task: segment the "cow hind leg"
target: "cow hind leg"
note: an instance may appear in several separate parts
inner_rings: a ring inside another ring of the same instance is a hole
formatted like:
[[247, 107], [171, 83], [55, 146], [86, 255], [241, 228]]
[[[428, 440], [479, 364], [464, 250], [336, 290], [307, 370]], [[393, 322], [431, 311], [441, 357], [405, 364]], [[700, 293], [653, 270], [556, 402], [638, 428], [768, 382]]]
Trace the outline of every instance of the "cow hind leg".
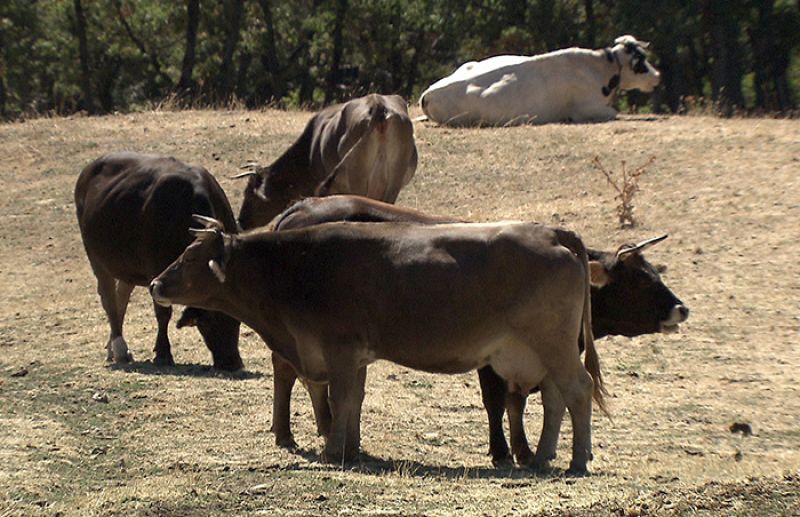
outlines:
[[534, 457], [530, 466], [538, 470], [546, 470], [549, 466], [549, 462], [556, 457], [556, 452], [561, 426], [566, 408], [565, 402], [556, 386], [549, 377], [540, 383], [544, 413], [542, 430]]
[[568, 473], [572, 475], [588, 475], [587, 463], [592, 459], [591, 446], [591, 422], [593, 381], [576, 354], [574, 361], [575, 365], [569, 369], [570, 375], [560, 373], [552, 375], [552, 379], [569, 410], [573, 429], [573, 438], [572, 457]]
[[363, 384], [361, 380], [361, 372], [354, 357], [337, 346], [336, 353], [326, 354], [326, 362], [328, 366], [329, 380], [329, 403], [332, 416], [331, 431], [328, 437], [322, 456], [324, 462], [336, 464], [342, 464], [356, 458], [359, 450], [358, 429], [353, 427], [354, 420], [360, 415], [360, 404], [363, 399]]
[[171, 350], [171, 345], [168, 336], [168, 326], [172, 313], [172, 307], [164, 307], [154, 302], [154, 309], [156, 318], [158, 325], [158, 329], [156, 341], [154, 349], [155, 355], [152, 363], [162, 366], [173, 366], [175, 365]]
[[478, 370], [482, 399], [487, 415], [489, 427], [489, 453], [492, 458], [492, 462], [495, 467], [512, 467], [512, 461], [509, 449], [503, 430], [503, 415], [505, 410], [504, 403], [506, 391], [506, 383], [491, 367], [487, 366]]
[[112, 361], [116, 363], [125, 363], [133, 361], [133, 357], [122, 334], [123, 321], [125, 311], [120, 309], [117, 292], [117, 282], [110, 274], [100, 267], [93, 267], [98, 283], [97, 291], [101, 299], [101, 303], [106, 314], [110, 327], [110, 335], [106, 345], [107, 355], [106, 361]]
[[[272, 356], [273, 372], [273, 400], [272, 431], [275, 435], [276, 444], [280, 447], [293, 448], [297, 447], [291, 431], [290, 414], [291, 394], [297, 378], [297, 374], [292, 366], [274, 352]], [[312, 403], [315, 397], [312, 392]]]
[[524, 411], [526, 406], [527, 396], [517, 393], [507, 392], [505, 398], [505, 407], [508, 413], [511, 442], [511, 449], [518, 464], [527, 466], [533, 464], [534, 454], [530, 449], [524, 428]]

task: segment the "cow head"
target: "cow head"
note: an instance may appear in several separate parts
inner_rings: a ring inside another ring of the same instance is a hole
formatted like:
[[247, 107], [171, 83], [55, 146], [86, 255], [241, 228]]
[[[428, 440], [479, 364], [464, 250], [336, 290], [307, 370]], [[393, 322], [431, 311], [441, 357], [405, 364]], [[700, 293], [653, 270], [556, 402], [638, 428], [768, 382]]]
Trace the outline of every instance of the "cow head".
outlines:
[[638, 89], [644, 92], [652, 92], [660, 81], [660, 73], [647, 59], [645, 51], [649, 43], [636, 40], [633, 36], [625, 35], [615, 39], [615, 45], [609, 50], [620, 69], [620, 78], [619, 87], [624, 90]]
[[676, 331], [681, 323], [688, 318], [689, 311], [683, 304], [662, 281], [658, 269], [647, 261], [642, 253], [645, 249], [665, 239], [665, 235], [636, 244], [621, 246], [616, 253], [590, 251], [593, 284], [592, 293], [592, 315], [595, 337], [601, 337], [605, 335], [622, 335], [630, 337], [649, 333], [668, 332]]
[[193, 307], [186, 307], [177, 323], [177, 328], [192, 327], [197, 327], [204, 341], [212, 353], [215, 368], [223, 370], [238, 370], [244, 366], [238, 351], [239, 329], [240, 325], [238, 321], [220, 312], [204, 310]]
[[290, 182], [271, 173], [270, 167], [256, 167], [255, 170], [238, 175], [237, 178], [248, 177], [248, 182], [244, 192], [243, 200], [238, 219], [240, 227], [245, 230], [264, 225], [268, 223], [296, 198], [294, 185]]
[[208, 301], [215, 298], [221, 292], [226, 276], [225, 270], [226, 258], [232, 237], [224, 233], [222, 223], [214, 219], [193, 214], [193, 219], [206, 227], [201, 229], [189, 228], [196, 238], [175, 261], [150, 283], [150, 292], [155, 302], [163, 306], [169, 306], [174, 303], [191, 306], [209, 308]]

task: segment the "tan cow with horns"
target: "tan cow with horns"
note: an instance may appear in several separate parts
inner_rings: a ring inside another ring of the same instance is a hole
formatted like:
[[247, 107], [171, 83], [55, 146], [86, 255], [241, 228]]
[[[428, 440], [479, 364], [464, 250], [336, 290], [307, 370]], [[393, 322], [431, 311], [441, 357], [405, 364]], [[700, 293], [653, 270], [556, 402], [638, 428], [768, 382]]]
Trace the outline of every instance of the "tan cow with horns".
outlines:
[[[289, 362], [310, 385], [327, 383], [332, 421], [327, 429], [323, 460], [338, 463], [355, 458], [360, 446], [360, 418], [367, 364], [383, 359], [428, 372], [456, 374], [489, 365], [507, 382], [510, 389], [525, 395], [536, 385], [541, 387], [546, 417], [533, 466], [545, 467], [555, 449], [565, 405], [573, 423], [572, 473], [585, 473], [591, 456], [592, 397], [603, 407], [603, 386], [598, 357], [592, 338], [588, 256], [584, 245], [575, 233], [531, 223], [417, 225], [400, 223], [375, 224], [339, 222], [280, 232], [265, 230], [238, 235], [225, 232], [220, 222], [200, 217], [207, 225], [178, 259], [150, 283], [151, 296], [161, 305], [176, 303], [223, 311], [254, 329], [276, 353]], [[582, 333], [586, 352], [585, 368], [575, 344]]]

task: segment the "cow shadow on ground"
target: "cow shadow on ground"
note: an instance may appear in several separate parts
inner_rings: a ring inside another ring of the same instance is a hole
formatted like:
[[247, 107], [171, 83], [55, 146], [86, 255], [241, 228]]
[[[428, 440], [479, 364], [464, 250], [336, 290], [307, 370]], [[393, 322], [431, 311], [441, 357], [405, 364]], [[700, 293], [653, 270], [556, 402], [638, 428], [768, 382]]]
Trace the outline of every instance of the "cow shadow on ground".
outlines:
[[244, 370], [234, 371], [226, 371], [217, 369], [208, 364], [190, 363], [178, 364], [171, 366], [157, 365], [148, 360], [123, 364], [111, 364], [106, 367], [112, 370], [137, 373], [145, 375], [160, 376], [192, 377], [205, 378], [218, 378], [236, 380], [242, 380], [259, 379], [265, 377], [264, 373], [257, 371]]
[[[474, 479], [506, 479], [513, 480], [536, 479], [551, 479], [568, 477], [563, 469], [552, 468], [541, 471], [511, 465], [507, 466], [495, 467], [488, 465], [484, 467], [475, 467], [463, 466], [457, 467], [428, 464], [412, 460], [398, 460], [382, 458], [362, 452], [356, 461], [343, 464], [339, 466], [333, 465], [327, 465], [321, 462], [318, 450], [297, 447], [292, 449], [293, 453], [303, 457], [306, 461], [316, 466], [376, 476], [383, 476], [394, 474], [402, 477], [419, 478]], [[281, 466], [280, 470], [306, 470], [308, 465], [303, 466], [299, 463]]]
[[412, 460], [397, 460], [378, 457], [365, 453], [361, 453], [357, 462], [350, 466], [350, 470], [361, 473], [382, 476], [389, 474], [395, 474], [404, 477], [424, 478], [439, 477], [449, 479], [512, 479], [545, 478], [559, 477], [564, 472], [557, 469], [550, 469], [546, 471], [536, 471], [523, 467], [509, 466], [493, 467], [487, 458], [487, 465], [479, 467], [434, 465]]

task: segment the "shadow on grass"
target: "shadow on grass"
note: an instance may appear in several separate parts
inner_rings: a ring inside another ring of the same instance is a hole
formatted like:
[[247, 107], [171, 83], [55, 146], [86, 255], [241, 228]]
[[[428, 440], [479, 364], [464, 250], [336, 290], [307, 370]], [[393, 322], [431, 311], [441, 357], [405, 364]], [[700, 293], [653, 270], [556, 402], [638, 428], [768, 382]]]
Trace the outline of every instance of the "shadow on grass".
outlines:
[[[553, 468], [541, 471], [533, 470], [528, 468], [512, 466], [493, 467], [489, 466], [476, 468], [467, 466], [459, 467], [432, 465], [411, 460], [392, 460], [371, 455], [363, 452], [359, 454], [357, 460], [339, 465], [329, 465], [321, 462], [319, 451], [298, 447], [290, 449], [293, 453], [303, 457], [306, 461], [318, 468], [327, 468], [376, 476], [397, 475], [401, 477], [414, 478], [480, 479], [548, 479], [569, 477], [564, 470]], [[298, 462], [279, 466], [273, 466], [272, 469], [285, 470], [307, 470], [309, 465]]]
[[178, 364], [174, 366], [166, 366], [156, 365], [149, 361], [143, 361], [124, 364], [113, 363], [106, 366], [112, 370], [138, 373], [143, 375], [164, 376], [211, 377], [238, 380], [242, 380], [259, 379], [265, 377], [264, 373], [256, 371], [241, 370], [235, 371], [228, 371], [216, 369], [209, 365], [192, 363], [182, 364]]
[[522, 467], [509, 466], [495, 467], [489, 466], [476, 468], [467, 466], [457, 467], [434, 465], [411, 460], [396, 460], [381, 458], [365, 453], [361, 453], [357, 461], [350, 465], [350, 470], [366, 474], [379, 475], [395, 474], [404, 477], [422, 478], [433, 477], [440, 477], [450, 479], [513, 479], [558, 477], [563, 472], [554, 468], [546, 471], [536, 471]]

